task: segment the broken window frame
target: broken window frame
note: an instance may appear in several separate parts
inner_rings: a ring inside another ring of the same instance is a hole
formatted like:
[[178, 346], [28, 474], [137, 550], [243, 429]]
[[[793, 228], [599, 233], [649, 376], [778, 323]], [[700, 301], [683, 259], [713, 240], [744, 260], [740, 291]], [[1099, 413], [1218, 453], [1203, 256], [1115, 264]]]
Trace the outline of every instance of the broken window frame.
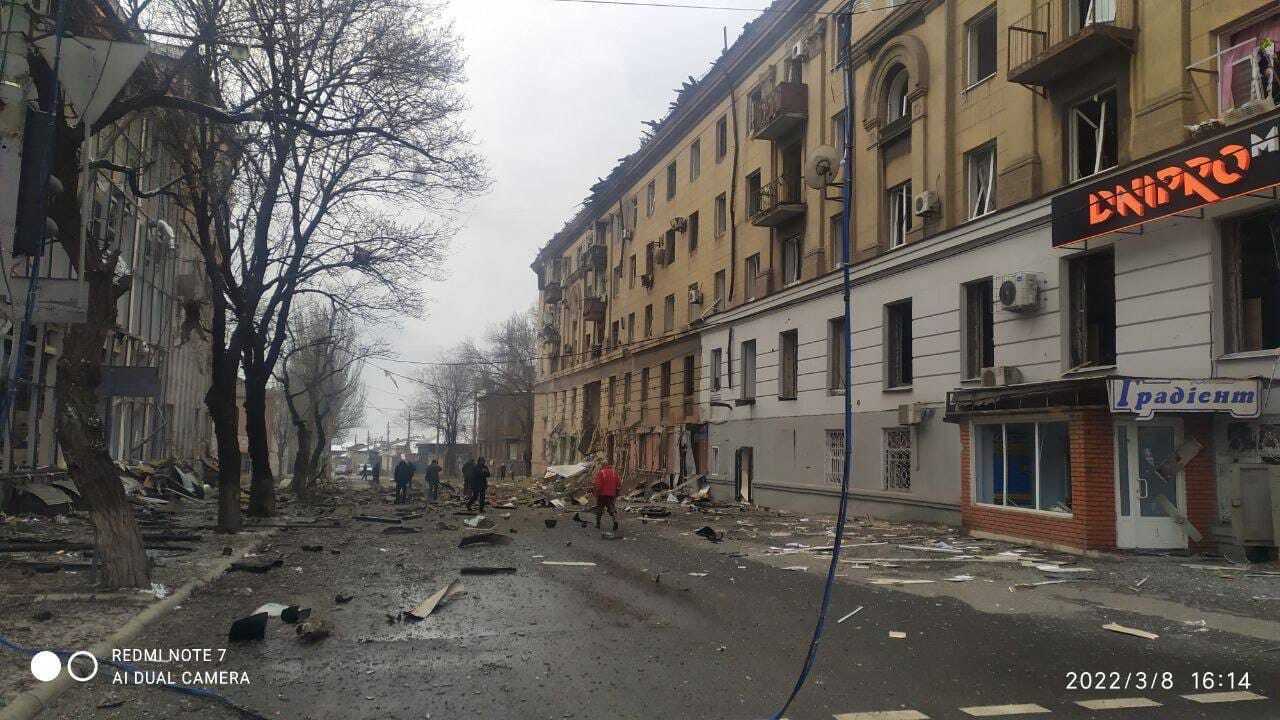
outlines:
[[782, 278], [784, 287], [800, 282], [803, 278], [803, 235], [797, 234], [782, 240], [781, 245]]
[[686, 237], [688, 245], [688, 252], [691, 255], [697, 251], [700, 231], [700, 215], [698, 211], [692, 211], [687, 218], [687, 224]]
[[[967, 90], [976, 86], [995, 76], [997, 71], [997, 46], [998, 42], [997, 29], [996, 6], [993, 4], [973, 16], [966, 24], [966, 66]], [[985, 38], [990, 43], [984, 43]], [[989, 24], [989, 33], [986, 31]]]
[[701, 165], [701, 148], [700, 137], [691, 143], [689, 151], [689, 182], [695, 182], [700, 177]]
[[656, 205], [656, 180], [650, 180], [646, 186], [645, 195], [645, 213], [646, 217], [652, 217], [655, 211]]
[[672, 160], [668, 165], [666, 169], [666, 186], [665, 190], [666, 198], [669, 201], [675, 198], [678, 179], [678, 169], [676, 160]]
[[885, 378], [886, 387], [892, 389], [903, 389], [911, 387], [914, 379], [913, 366], [912, 299], [907, 299], [885, 305], [885, 323], [886, 327], [885, 360], [886, 365]]
[[764, 205], [762, 177], [760, 169], [756, 169], [745, 177], [746, 210], [748, 217], [753, 217], [759, 213]]
[[[1045, 499], [1045, 467], [1058, 468], [1065, 482], [1063, 499], [1068, 508], [1072, 508], [1072, 484], [1071, 473], [1070, 428], [1068, 421], [1062, 418], [1038, 417], [1013, 420], [973, 421], [970, 436], [973, 440], [974, 480], [971, 499], [974, 503], [989, 506], [1052, 513], [1069, 517], [1072, 513], [1049, 507]], [[1022, 504], [1009, 502], [1009, 429], [1012, 425], [1021, 428], [1032, 427], [1031, 486], [1031, 503]], [[1060, 433], [1062, 455], [1058, 457], [1047, 457], [1045, 439], [1047, 435], [1041, 426], [1057, 426]], [[1001, 462], [998, 478], [1001, 484], [997, 489], [993, 454], [997, 449], [992, 443], [993, 438], [987, 431], [999, 427], [998, 438]]]
[[675, 294], [669, 294], [664, 299], [663, 333], [669, 333], [674, 330], [675, 322]]
[[692, 397], [696, 391], [696, 367], [693, 355], [686, 355], [683, 360], [682, 374], [683, 394], [686, 398]]
[[912, 488], [913, 443], [912, 430], [907, 426], [894, 426], [882, 428], [882, 472], [883, 490], [890, 492], [910, 492]]
[[798, 335], [798, 330], [790, 329], [779, 333], [778, 339], [778, 400], [796, 400], [798, 393], [798, 352], [799, 348]]
[[912, 184], [910, 180], [891, 187], [887, 192], [888, 230], [888, 246], [890, 250], [901, 247], [906, 244], [907, 237], [912, 228], [913, 211], [912, 204]]
[[[1224, 221], [1222, 225], [1222, 257], [1224, 349], [1227, 353], [1264, 352], [1280, 349], [1280, 213], [1270, 211]], [[1262, 245], [1246, 254], [1246, 243]], [[1255, 257], [1258, 261], [1249, 261], [1247, 257]]]
[[745, 300], [750, 301], [755, 299], [756, 295], [756, 278], [759, 276], [761, 267], [761, 258], [759, 253], [755, 253], [745, 259], [744, 264], [744, 277], [746, 284], [746, 290], [744, 294]]
[[728, 122], [727, 115], [723, 115], [717, 120], [716, 127], [716, 138], [715, 159], [717, 163], [721, 162], [727, 155], [728, 133]]
[[827, 356], [828, 362], [827, 385], [829, 394], [834, 395], [842, 394], [847, 390], [848, 384], [845, 374], [848, 334], [845, 328], [845, 317], [830, 318], [827, 323]]
[[965, 154], [968, 180], [969, 219], [974, 219], [996, 211], [996, 142], [992, 141]]
[[727, 230], [728, 221], [727, 206], [727, 198], [725, 193], [722, 193], [715, 198], [715, 236], [718, 238], [724, 235]]
[[891, 73], [885, 84], [885, 125], [904, 119], [909, 119], [911, 114], [909, 94], [909, 73], [904, 66], [898, 65]]
[[756, 344], [755, 339], [742, 341], [740, 345], [741, 383], [740, 396], [743, 401], [753, 401], [756, 396]]
[[[1116, 318], [1114, 252], [1109, 248], [1096, 252], [1083, 253], [1066, 259], [1066, 276], [1068, 284], [1067, 336], [1068, 340], [1068, 371], [1113, 367], [1116, 363]], [[1100, 282], [1090, 282], [1090, 266], [1102, 262], [1111, 264], [1110, 277], [1094, 278]], [[1098, 330], [1096, 346], [1097, 354], [1093, 352], [1095, 345], [1090, 339], [1090, 328], [1096, 326]], [[1108, 312], [1110, 316], [1109, 324], [1105, 322]], [[1090, 320], [1101, 320], [1095, 324]]]
[[718, 311], [723, 311], [725, 307], [727, 287], [726, 271], [722, 269], [716, 272], [713, 278], [714, 302], [714, 308]]
[[654, 321], [653, 305], [650, 303], [645, 306], [644, 324], [645, 338], [651, 338], [653, 335], [653, 319]]
[[963, 378], [967, 380], [976, 380], [981, 378], [983, 369], [994, 366], [994, 283], [992, 277], [986, 277], [963, 284], [964, 305], [965, 351], [963, 358]]
[[[1118, 95], [1116, 87], [1112, 86], [1073, 104], [1068, 109], [1068, 128], [1070, 176], [1073, 181], [1090, 177], [1117, 167], [1119, 160]], [[1082, 123], [1091, 128], [1094, 139], [1092, 147], [1082, 146], [1080, 137]], [[1097, 102], [1099, 106], [1097, 119], [1092, 117], [1082, 108]], [[1094, 159], [1086, 167], [1088, 172], [1082, 171], [1082, 161], [1087, 161], [1090, 155]], [[1107, 145], [1111, 145], [1110, 156], [1107, 155]]]
[[718, 347], [711, 349], [710, 358], [710, 369], [711, 373], [710, 382], [712, 392], [722, 390], [722, 349]]

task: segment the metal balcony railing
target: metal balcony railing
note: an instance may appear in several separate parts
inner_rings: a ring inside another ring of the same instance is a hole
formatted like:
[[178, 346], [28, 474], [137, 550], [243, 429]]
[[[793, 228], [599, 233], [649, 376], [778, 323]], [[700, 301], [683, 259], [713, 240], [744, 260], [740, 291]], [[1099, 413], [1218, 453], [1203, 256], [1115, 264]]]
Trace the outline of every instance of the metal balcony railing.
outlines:
[[761, 188], [755, 202], [750, 220], [753, 225], [770, 227], [782, 224], [804, 214], [805, 208], [802, 179], [799, 175], [781, 175]]
[[808, 110], [808, 89], [806, 84], [797, 82], [783, 82], [777, 84], [757, 102], [752, 105], [752, 137], [759, 139], [776, 140], [788, 134], [800, 126], [807, 120]]
[[1270, 86], [1259, 71], [1258, 54], [1258, 37], [1252, 37], [1189, 65], [1187, 71], [1209, 78], [1211, 83], [1206, 104], [1218, 120], [1225, 124], [1232, 124], [1273, 109], [1277, 106], [1276, 100], [1280, 93], [1280, 79], [1272, 79]]
[[1074, 72], [1105, 54], [1118, 49], [1132, 50], [1137, 30], [1135, 22], [1134, 0], [1034, 0], [1031, 13], [1010, 24], [1007, 39], [1008, 80], [1026, 85], [1043, 87], [1063, 75]]

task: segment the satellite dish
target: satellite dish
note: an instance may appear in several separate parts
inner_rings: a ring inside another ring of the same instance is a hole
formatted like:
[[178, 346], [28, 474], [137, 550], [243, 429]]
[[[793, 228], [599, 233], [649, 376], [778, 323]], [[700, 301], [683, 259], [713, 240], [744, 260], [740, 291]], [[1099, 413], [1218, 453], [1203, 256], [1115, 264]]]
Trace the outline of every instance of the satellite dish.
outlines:
[[807, 170], [804, 177], [806, 184], [813, 189], [822, 189], [833, 183], [838, 174], [841, 162], [841, 156], [833, 146], [818, 146], [809, 152]]

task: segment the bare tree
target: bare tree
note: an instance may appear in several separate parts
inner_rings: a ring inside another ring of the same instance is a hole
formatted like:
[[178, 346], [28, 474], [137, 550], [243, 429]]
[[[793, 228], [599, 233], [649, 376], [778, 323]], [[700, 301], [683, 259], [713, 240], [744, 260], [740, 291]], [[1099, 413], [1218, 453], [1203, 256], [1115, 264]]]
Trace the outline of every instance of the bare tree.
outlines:
[[462, 354], [472, 366], [478, 395], [507, 396], [503, 406], [509, 409], [509, 420], [517, 427], [525, 441], [526, 455], [523, 459], [526, 463], [531, 459], [533, 420], [533, 389], [536, 378], [537, 348], [538, 340], [533, 309], [522, 313], [518, 312], [489, 328], [485, 336], [485, 343], [481, 347], [468, 340], [462, 344]]
[[457, 446], [467, 433], [468, 424], [471, 420], [476, 393], [476, 374], [467, 355], [468, 349], [465, 343], [445, 353], [442, 363], [425, 368], [418, 378], [421, 389], [413, 404], [416, 417], [423, 419], [429, 427], [439, 430], [445, 449], [444, 468], [451, 471], [455, 464]]

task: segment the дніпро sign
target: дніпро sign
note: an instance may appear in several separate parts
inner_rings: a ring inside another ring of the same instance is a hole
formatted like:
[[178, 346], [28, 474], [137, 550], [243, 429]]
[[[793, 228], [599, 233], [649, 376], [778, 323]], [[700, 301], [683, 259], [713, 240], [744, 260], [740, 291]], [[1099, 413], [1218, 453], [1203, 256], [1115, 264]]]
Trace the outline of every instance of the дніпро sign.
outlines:
[[1058, 247], [1196, 208], [1235, 196], [1280, 184], [1280, 120], [1274, 118], [1185, 149], [1161, 159], [1093, 182], [1087, 181], [1076, 188], [1056, 196], [1052, 200], [1052, 246]]
[[1222, 378], [1200, 379], [1120, 378], [1108, 378], [1108, 394], [1111, 413], [1135, 413], [1138, 419], [1149, 419], [1157, 412], [1229, 412], [1234, 418], [1257, 418], [1261, 413], [1261, 382], [1259, 378], [1238, 379]]

